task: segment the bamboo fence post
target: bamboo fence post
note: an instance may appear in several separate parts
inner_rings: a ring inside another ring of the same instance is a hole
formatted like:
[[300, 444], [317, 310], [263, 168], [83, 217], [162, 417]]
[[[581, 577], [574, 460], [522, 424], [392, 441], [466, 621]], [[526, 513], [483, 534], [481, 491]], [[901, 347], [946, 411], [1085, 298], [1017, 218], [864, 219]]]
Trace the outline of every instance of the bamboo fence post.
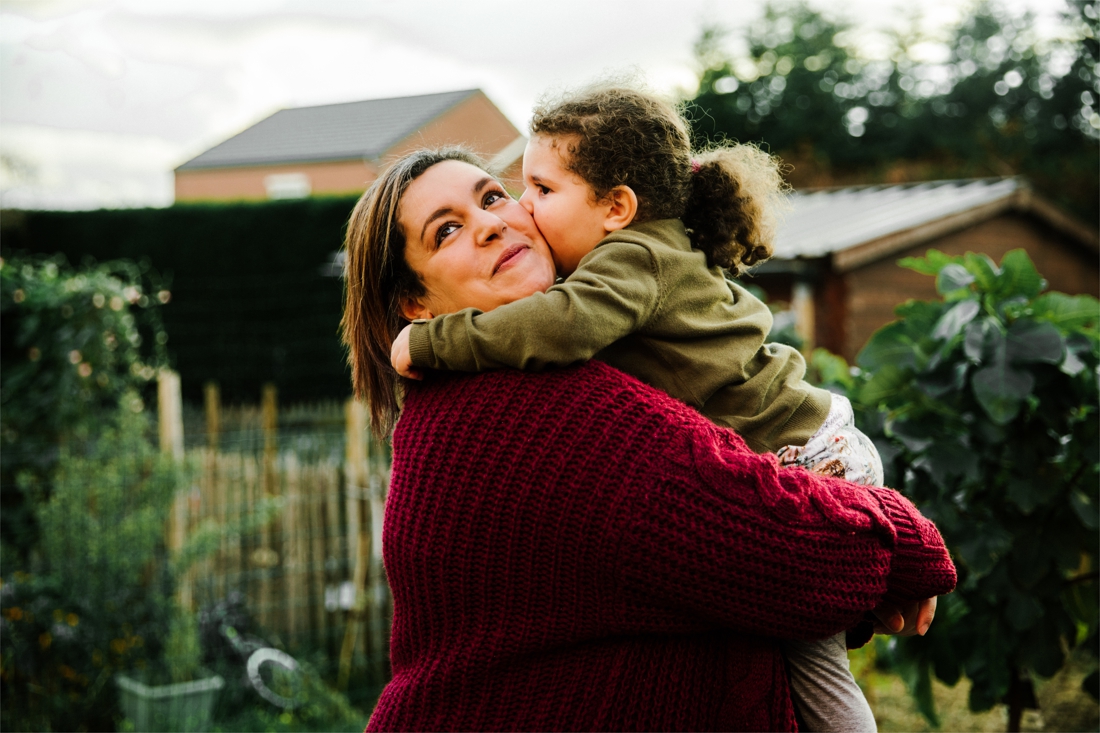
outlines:
[[[219, 479], [220, 415], [220, 391], [217, 382], [209, 381], [204, 384], [204, 406], [207, 448], [204, 454], [204, 500], [209, 516], [224, 527], [227, 519], [226, 515], [224, 485]], [[205, 562], [208, 584], [215, 594], [224, 596], [226, 592], [225, 584], [224, 561], [228, 548], [228, 540], [223, 536], [220, 541], [218, 554]]]
[[211, 451], [217, 453], [220, 443], [221, 422], [220, 411], [220, 391], [219, 386], [216, 382], [210, 381], [204, 385], [204, 398], [207, 444]]
[[[339, 603], [340, 583], [344, 577], [343, 562], [346, 556], [345, 545], [347, 539], [342, 536], [340, 508], [340, 485], [338, 472], [329, 482], [325, 499], [325, 524], [327, 544], [326, 567], [326, 585], [331, 581], [337, 595], [337, 604]], [[330, 646], [339, 634], [339, 626], [342, 619], [338, 605], [328, 618], [331, 626], [331, 638], [326, 637], [326, 649]], [[333, 565], [331, 571], [327, 570], [330, 558]]]
[[299, 464], [295, 453], [287, 453], [285, 460], [286, 504], [283, 514], [283, 544], [286, 614], [286, 626], [288, 643], [295, 647], [300, 645], [302, 618], [301, 608], [303, 604], [302, 574], [305, 567], [300, 540], [302, 534], [299, 525], [305, 516], [301, 506], [301, 485], [306, 470]]
[[219, 475], [223, 477], [222, 494], [225, 504], [225, 522], [237, 527], [238, 531], [228, 537], [225, 561], [225, 596], [234, 590], [243, 591], [241, 559], [242, 555], [242, 534], [239, 530], [244, 479], [243, 455], [239, 453], [219, 455], [221, 466]]
[[[342, 690], [346, 688], [357, 638], [358, 627], [363, 621], [368, 600], [365, 589], [370, 563], [370, 529], [366, 524], [369, 520], [364, 500], [367, 496], [369, 479], [366, 438], [366, 412], [362, 403], [353, 399], [347, 401], [345, 408], [346, 436], [346, 471], [348, 539], [349, 551], [354, 546], [353, 571], [354, 602], [348, 615], [339, 662], [338, 688]], [[365, 634], [360, 645], [365, 647]]]
[[[274, 384], [268, 383], [263, 386], [262, 399], [262, 427], [264, 442], [262, 466], [262, 494], [265, 499], [276, 496], [277, 420], [277, 390]], [[275, 611], [273, 607], [274, 589], [273, 568], [278, 565], [279, 557], [273, 546], [273, 529], [271, 521], [263, 525], [261, 536], [261, 547], [256, 556], [263, 568], [261, 576], [259, 601], [261, 624], [266, 627], [271, 627], [275, 617]]]
[[370, 627], [372, 654], [371, 660], [376, 682], [381, 683], [385, 681], [388, 656], [388, 645], [386, 640], [385, 601], [387, 589], [382, 558], [382, 535], [384, 516], [385, 497], [387, 488], [386, 483], [377, 476], [372, 476], [370, 483], [370, 530], [371, 534], [370, 581]]
[[328, 615], [325, 607], [326, 575], [326, 561], [327, 557], [324, 524], [323, 520], [324, 504], [329, 489], [329, 463], [325, 462], [319, 466], [316, 476], [317, 480], [308, 502], [309, 512], [309, 536], [312, 542], [312, 550], [311, 575], [314, 580], [311, 590], [313, 622], [315, 632], [314, 643], [327, 649], [327, 639]]
[[[161, 369], [157, 375], [158, 414], [158, 426], [160, 450], [177, 461], [182, 461], [184, 457], [184, 449], [180, 379], [178, 374], [168, 369]], [[173, 554], [178, 553], [182, 548], [186, 539], [188, 519], [188, 492], [178, 489], [174, 496], [169, 521], [167, 543], [169, 551]], [[189, 579], [186, 574], [181, 578], [177, 592], [178, 601], [183, 608], [191, 608], [192, 597]]]

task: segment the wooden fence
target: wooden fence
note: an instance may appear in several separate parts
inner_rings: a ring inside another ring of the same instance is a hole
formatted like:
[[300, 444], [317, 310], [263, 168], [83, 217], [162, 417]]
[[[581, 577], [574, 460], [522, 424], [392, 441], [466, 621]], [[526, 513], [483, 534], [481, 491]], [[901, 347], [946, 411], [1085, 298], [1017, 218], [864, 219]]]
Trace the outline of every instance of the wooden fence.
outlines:
[[[297, 450], [309, 412], [299, 408], [294, 421], [299, 439], [286, 440], [294, 431], [281, 431], [275, 386], [264, 387], [260, 408], [222, 410], [216, 385], [207, 385], [204, 409], [204, 440], [184, 439], [178, 375], [165, 371], [159, 377], [158, 416], [162, 449], [193, 466], [194, 479], [189, 489], [178, 494], [168, 530], [169, 549], [181, 553], [189, 544], [206, 541], [215, 545], [180, 581], [179, 600], [195, 610], [240, 591], [269, 638], [291, 651], [321, 651], [338, 666], [339, 683], [343, 686], [354, 671], [380, 683], [388, 676], [388, 635], [392, 605], [381, 562], [381, 529], [389, 466], [388, 449], [370, 439], [364, 405], [351, 400], [344, 405], [342, 430], [334, 433], [330, 420], [313, 431], [330, 450], [317, 449], [317, 439], [310, 442], [312, 450]], [[342, 453], [330, 448], [342, 441]], [[280, 435], [289, 445], [280, 446]]]

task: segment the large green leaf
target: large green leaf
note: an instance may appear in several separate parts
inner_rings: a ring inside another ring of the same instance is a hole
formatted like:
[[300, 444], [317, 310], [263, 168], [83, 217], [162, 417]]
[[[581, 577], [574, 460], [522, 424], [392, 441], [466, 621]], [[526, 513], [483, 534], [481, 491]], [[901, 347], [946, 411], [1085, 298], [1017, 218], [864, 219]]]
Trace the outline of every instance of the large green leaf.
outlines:
[[1100, 320], [1100, 301], [1088, 295], [1077, 295], [1073, 296], [1058, 292], [1052, 292], [1041, 295], [1032, 302], [1033, 315], [1037, 319], [1048, 321], [1063, 329], [1076, 329], [1091, 326], [1095, 327]]
[[936, 283], [937, 290], [940, 294], [947, 295], [968, 287], [971, 283], [975, 282], [975, 277], [961, 264], [952, 263], [942, 268], [937, 276]]
[[1020, 319], [1010, 326], [1007, 333], [1006, 354], [1009, 362], [1014, 364], [1034, 362], [1057, 364], [1062, 361], [1064, 353], [1064, 338], [1050, 322], [1042, 322], [1029, 319]]
[[886, 325], [874, 333], [869, 341], [859, 353], [856, 360], [859, 367], [865, 370], [874, 371], [888, 365], [896, 368], [913, 367], [915, 363], [914, 344], [908, 333], [908, 325], [902, 321], [896, 321]]
[[1015, 249], [1007, 253], [1002, 259], [1000, 266], [1002, 271], [997, 283], [997, 294], [1004, 299], [1019, 296], [1029, 299], [1035, 298], [1043, 289], [1045, 282], [1039, 274], [1027, 253], [1024, 249]]
[[1034, 597], [1020, 593], [1014, 593], [1010, 598], [1006, 608], [1006, 616], [1011, 626], [1018, 631], [1023, 631], [1032, 627], [1043, 617], [1043, 607]]
[[979, 363], [991, 361], [999, 350], [1003, 348], [1004, 337], [1001, 326], [994, 318], [987, 317], [975, 320], [967, 324], [964, 343], [964, 353], [971, 361]]
[[863, 404], [870, 405], [877, 405], [896, 395], [909, 384], [910, 378], [906, 372], [890, 363], [878, 368], [860, 393], [860, 399]]
[[944, 314], [938, 321], [932, 334], [933, 338], [940, 340], [949, 340], [955, 337], [969, 323], [973, 320], [980, 310], [980, 304], [975, 300], [968, 299], [958, 303]]
[[989, 292], [994, 288], [997, 279], [1001, 272], [994, 262], [987, 255], [968, 252], [963, 256], [963, 263], [966, 268], [975, 278], [976, 284], [982, 291]]
[[957, 361], [949, 366], [939, 368], [933, 373], [922, 376], [915, 381], [915, 386], [931, 398], [938, 399], [962, 389], [965, 384], [965, 379], [968, 366], [967, 361]]
[[991, 365], [975, 372], [971, 378], [971, 386], [976, 399], [992, 421], [999, 425], [1006, 425], [1017, 415], [1025, 399], [1030, 395], [1035, 383], [1034, 375], [1011, 367], [1005, 359], [998, 359]]
[[938, 250], [928, 249], [924, 258], [916, 257], [909, 257], [899, 260], [897, 264], [902, 267], [913, 270], [921, 274], [936, 276], [947, 264], [962, 264], [964, 258], [950, 256]]

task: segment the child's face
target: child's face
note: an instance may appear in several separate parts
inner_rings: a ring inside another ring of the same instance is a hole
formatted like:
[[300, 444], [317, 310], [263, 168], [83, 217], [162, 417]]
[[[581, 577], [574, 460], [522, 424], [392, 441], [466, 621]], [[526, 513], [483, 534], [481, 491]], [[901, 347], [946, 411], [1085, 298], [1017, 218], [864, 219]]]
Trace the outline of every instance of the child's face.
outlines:
[[526, 189], [519, 202], [530, 212], [551, 249], [560, 275], [568, 276], [576, 269], [580, 261], [609, 233], [606, 228], [607, 208], [595, 201], [591, 188], [581, 179], [564, 168], [561, 155], [568, 154], [563, 148], [567, 141], [536, 134], [528, 143], [523, 158], [523, 173]]

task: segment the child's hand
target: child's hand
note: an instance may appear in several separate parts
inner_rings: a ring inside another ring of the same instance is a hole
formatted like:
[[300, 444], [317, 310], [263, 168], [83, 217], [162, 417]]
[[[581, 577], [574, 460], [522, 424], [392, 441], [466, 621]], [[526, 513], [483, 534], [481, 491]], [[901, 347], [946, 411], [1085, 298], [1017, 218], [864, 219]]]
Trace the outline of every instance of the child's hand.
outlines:
[[413, 367], [411, 360], [409, 339], [410, 340], [411, 323], [401, 330], [391, 346], [391, 365], [401, 376], [413, 379], [422, 379], [423, 375], [421, 371]]
[[937, 597], [911, 602], [901, 609], [891, 604], [885, 603], [874, 609], [873, 614], [879, 619], [874, 628], [874, 633], [900, 636], [925, 635], [933, 620], [937, 604]]

